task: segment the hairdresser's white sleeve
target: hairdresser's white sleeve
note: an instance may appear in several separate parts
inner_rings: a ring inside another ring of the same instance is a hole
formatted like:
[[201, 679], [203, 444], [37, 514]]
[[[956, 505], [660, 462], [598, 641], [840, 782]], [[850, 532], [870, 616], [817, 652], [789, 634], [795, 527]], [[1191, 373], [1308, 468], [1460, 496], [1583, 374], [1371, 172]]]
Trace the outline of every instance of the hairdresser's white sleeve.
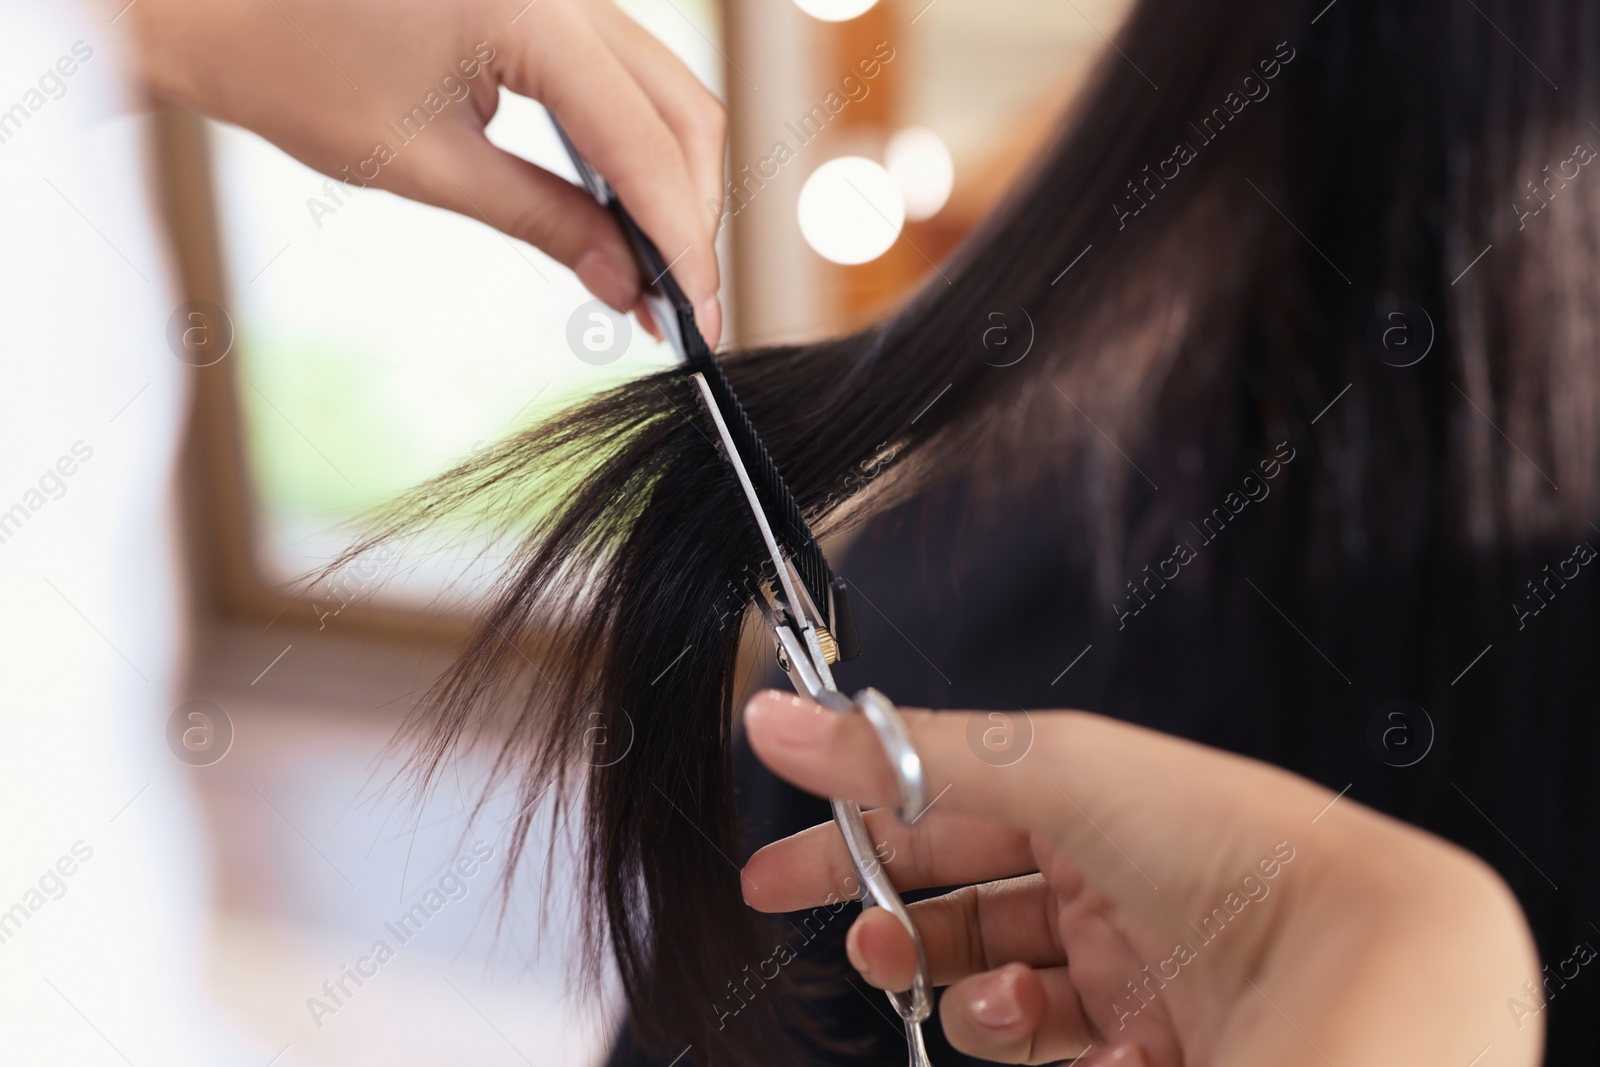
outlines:
[[140, 122], [124, 113], [111, 15], [60, 2], [0, 0], [0, 444], [0, 1064], [30, 1067], [229, 1064], [199, 978], [207, 888], [196, 812], [162, 732], [171, 704], [179, 621], [170, 501], [185, 369], [167, 350], [164, 328], [175, 304], [144, 178]]

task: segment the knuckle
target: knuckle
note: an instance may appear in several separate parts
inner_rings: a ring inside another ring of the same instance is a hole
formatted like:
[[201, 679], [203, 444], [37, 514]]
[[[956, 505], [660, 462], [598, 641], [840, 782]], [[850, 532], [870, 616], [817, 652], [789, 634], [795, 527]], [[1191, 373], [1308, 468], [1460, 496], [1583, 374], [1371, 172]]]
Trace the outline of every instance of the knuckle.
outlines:
[[914, 885], [935, 885], [934, 859], [926, 824], [919, 821], [908, 826], [906, 836], [907, 866]]
[[963, 969], [968, 972], [991, 969], [983, 935], [979, 903], [979, 889], [974, 885], [956, 891], [952, 896], [960, 921], [960, 936], [958, 940], [958, 948], [963, 960]]
[[858, 875], [841, 835], [838, 840], [838, 848], [828, 850], [828, 859], [829, 875], [832, 885], [837, 887], [840, 894], [847, 897], [860, 892], [864, 887], [860, 885]]
[[519, 199], [517, 206], [511, 209], [512, 217], [506, 231], [513, 236], [532, 244], [551, 257], [570, 265], [583, 250], [597, 242], [597, 236], [589, 223], [590, 211], [584, 206], [574, 210], [562, 205], [554, 197], [530, 196]]
[[727, 112], [725, 106], [711, 93], [702, 91], [691, 109], [690, 125], [703, 143], [719, 147], [725, 139], [728, 126]]
[[521, 200], [503, 225], [508, 232], [543, 249], [550, 244], [557, 228], [561, 225], [560, 213], [552, 210], [552, 205], [543, 197], [529, 197]]
[[658, 119], [645, 130], [641, 131], [618, 178], [619, 184], [626, 181], [635, 187], [635, 196], [652, 193], [659, 188], [662, 179], [676, 174], [682, 168], [682, 157], [677, 143], [666, 126]]

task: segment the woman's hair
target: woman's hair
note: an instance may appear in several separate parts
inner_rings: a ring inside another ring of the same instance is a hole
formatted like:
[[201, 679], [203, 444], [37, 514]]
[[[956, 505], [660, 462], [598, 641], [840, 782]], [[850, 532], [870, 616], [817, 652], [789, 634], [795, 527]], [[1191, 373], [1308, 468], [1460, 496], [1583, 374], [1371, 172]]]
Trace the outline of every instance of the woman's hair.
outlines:
[[[1187, 454], [1266, 454], [1281, 440], [1309, 450], [1311, 511], [1327, 518], [1279, 552], [1285, 570], [1326, 575], [1374, 550], [1529, 543], [1582, 525], [1600, 496], [1600, 317], [1596, 311], [1600, 176], [1584, 169], [1600, 141], [1600, 6], [1573, 0], [1313, 0], [1147, 0], [1136, 5], [1054, 139], [1000, 207], [896, 313], [836, 341], [727, 353], [726, 374], [812, 527], [833, 534], [935, 485], [1008, 486], [1067, 471], [1078, 528], [1072, 545], [1108, 596], [1120, 594], [1111, 564], [1132, 553], [1150, 514], [1182, 512]], [[590, 946], [609, 947], [640, 1041], [704, 1064], [781, 1060], [797, 1022], [787, 969], [767, 970], [791, 929], [762, 924], [742, 903], [730, 754], [734, 665], [764, 550], [689, 380], [669, 370], [614, 388], [515, 436], [407, 495], [353, 554], [457, 514], [488, 517], [521, 535], [481, 627], [407, 727], [424, 783], [465, 743], [492, 746], [491, 789], [511, 783], [520, 797], [511, 866], [541, 813], [577, 806]], [[983, 342], [993, 314], [1021, 309], [1035, 332], [1027, 357], [1003, 367]]]

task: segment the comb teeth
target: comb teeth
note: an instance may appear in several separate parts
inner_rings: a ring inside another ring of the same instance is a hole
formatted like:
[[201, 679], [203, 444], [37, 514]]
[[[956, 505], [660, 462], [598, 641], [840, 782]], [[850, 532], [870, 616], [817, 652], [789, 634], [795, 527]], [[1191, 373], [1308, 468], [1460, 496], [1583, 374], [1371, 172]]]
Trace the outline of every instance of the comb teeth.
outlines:
[[814, 604], [829, 605], [829, 586], [833, 579], [832, 571], [797, 503], [777, 469], [721, 367], [693, 324], [690, 312], [690, 329], [684, 330], [689, 369], [703, 374], [733, 437], [759, 496], [779, 522], [775, 534], [789, 551], [799, 575]]
[[[677, 322], [682, 356], [688, 371], [702, 373], [765, 510], [780, 521], [774, 535], [786, 548], [813, 603], [829, 613], [825, 625], [836, 626], [835, 614], [848, 621], [850, 614], [842, 583], [830, 599], [833, 573], [807, 522], [697, 326], [692, 305], [672, 275], [671, 268], [649, 237], [643, 232], [600, 174], [587, 162], [552, 112], [550, 121], [588, 192], [612, 213], [632, 245], [643, 276], [654, 278], [645, 288], [655, 288], [665, 300]], [[843, 658], [851, 658], [855, 644], [852, 624], [841, 634]]]

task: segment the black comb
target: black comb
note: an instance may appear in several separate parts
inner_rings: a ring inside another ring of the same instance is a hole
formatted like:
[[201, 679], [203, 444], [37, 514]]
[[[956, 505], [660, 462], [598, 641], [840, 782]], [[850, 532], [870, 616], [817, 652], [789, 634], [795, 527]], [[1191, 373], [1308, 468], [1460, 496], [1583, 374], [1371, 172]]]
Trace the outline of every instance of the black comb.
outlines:
[[849, 660], [860, 654], [859, 642], [844, 580], [836, 577], [805, 518], [696, 324], [693, 306], [671, 273], [670, 266], [647, 235], [641, 230], [604, 178], [586, 161], [552, 113], [551, 122], [588, 192], [614, 215], [631, 246], [645, 282], [647, 304], [660, 327], [673, 342], [688, 373], [702, 373], [767, 514], [773, 518], [774, 534], [779, 538], [817, 610], [825, 615], [828, 628], [838, 646], [838, 660]]

